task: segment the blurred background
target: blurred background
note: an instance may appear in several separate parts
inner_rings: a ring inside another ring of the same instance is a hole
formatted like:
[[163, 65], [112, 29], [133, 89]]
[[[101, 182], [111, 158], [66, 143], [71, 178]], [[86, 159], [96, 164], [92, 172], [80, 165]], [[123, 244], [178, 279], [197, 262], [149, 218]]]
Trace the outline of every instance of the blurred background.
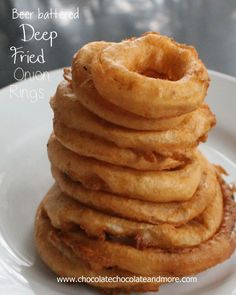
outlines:
[[[25, 62], [21, 65], [24, 70], [32, 72], [39, 71], [47, 71], [70, 65], [72, 56], [77, 49], [87, 42], [95, 40], [104, 40], [117, 41], [132, 36], [137, 36], [146, 31], [158, 31], [174, 38], [178, 41], [194, 45], [198, 51], [201, 58], [208, 68], [231, 75], [236, 77], [236, 0], [83, 0], [8, 0], [0, 0], [0, 88], [15, 82], [13, 72], [18, 65], [14, 65], [11, 57], [10, 46], [23, 47], [33, 53], [38, 53], [42, 47], [45, 53], [46, 64], [29, 64]], [[20, 11], [37, 11], [38, 7], [42, 11], [47, 11], [51, 8], [56, 8], [61, 11], [74, 11], [78, 6], [80, 10], [80, 18], [75, 20], [60, 20], [56, 19], [40, 20], [34, 18], [30, 20], [18, 19], [12, 20], [11, 9], [16, 8]], [[22, 32], [19, 28], [22, 22], [33, 25], [35, 29], [41, 32], [54, 30], [58, 32], [58, 38], [54, 40], [53, 47], [50, 47], [49, 42], [32, 40], [26, 43], [21, 42]]]

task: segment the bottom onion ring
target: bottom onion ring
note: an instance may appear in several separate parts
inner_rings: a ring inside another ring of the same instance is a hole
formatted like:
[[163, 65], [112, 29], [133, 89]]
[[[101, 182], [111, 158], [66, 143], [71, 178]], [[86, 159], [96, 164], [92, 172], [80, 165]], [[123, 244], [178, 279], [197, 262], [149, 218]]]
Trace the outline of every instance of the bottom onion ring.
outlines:
[[188, 275], [198, 273], [223, 261], [231, 256], [236, 246], [235, 217], [235, 204], [230, 195], [225, 198], [224, 216], [221, 226], [217, 233], [209, 240], [195, 247], [191, 248], [179, 249], [172, 252], [159, 249], [154, 249], [150, 248], [143, 250], [136, 249], [130, 246], [110, 241], [95, 241], [87, 237], [83, 232], [63, 232], [59, 234], [60, 239], [78, 256], [83, 256], [85, 260], [89, 263], [91, 257], [93, 257], [93, 264], [96, 263], [102, 268], [106, 268], [116, 266], [121, 269], [150, 276], [160, 273], [175, 275]]
[[54, 227], [66, 231], [75, 228], [78, 226], [84, 230], [88, 236], [95, 237], [105, 240], [105, 233], [111, 237], [128, 238], [135, 241], [136, 247], [140, 248], [153, 247], [169, 248], [178, 247], [188, 247], [198, 245], [213, 236], [221, 223], [223, 210], [221, 189], [218, 183], [216, 183], [217, 188], [213, 203], [208, 206], [204, 212], [186, 224], [178, 227], [168, 224], [150, 225], [152, 224], [136, 222], [122, 218], [112, 216], [87, 207], [64, 195], [56, 184], [49, 191], [43, 201], [43, 206]]
[[147, 222], [152, 224], [167, 223], [175, 225], [180, 225], [185, 223], [202, 213], [207, 206], [212, 200], [215, 194], [215, 181], [216, 183], [215, 171], [205, 167], [203, 172], [201, 181], [197, 190], [193, 196], [189, 201], [181, 202], [173, 202], [163, 203], [147, 202], [100, 191], [89, 190], [85, 188], [78, 182], [74, 182], [65, 174], [55, 167], [52, 167], [52, 174], [60, 188], [62, 192], [83, 204], [87, 206], [112, 215], [129, 219], [142, 222]]
[[[50, 221], [43, 210], [42, 205], [38, 209], [35, 224], [35, 236], [36, 246], [39, 253], [44, 262], [56, 273], [60, 276], [66, 276], [78, 278], [83, 276], [89, 278], [95, 278], [100, 276], [105, 277], [111, 277], [116, 278], [117, 276], [121, 277], [132, 277], [136, 274], [115, 268], [110, 269], [98, 270], [92, 268], [81, 258], [76, 257], [71, 249], [64, 244], [58, 237], [57, 232], [50, 223]], [[110, 282], [90, 282], [90, 285], [106, 290], [117, 291], [113, 294], [117, 294], [120, 292], [135, 291], [139, 292], [156, 291], [159, 289], [159, 283], [148, 283], [126, 282]]]
[[192, 162], [180, 169], [167, 171], [140, 171], [128, 168], [112, 165], [104, 162], [89, 158], [80, 156], [63, 147], [57, 140], [53, 134], [48, 143], [48, 154], [50, 162], [60, 170], [67, 173], [73, 180], [82, 182], [85, 187], [97, 190], [103, 190], [108, 191], [138, 199], [164, 202], [189, 200], [195, 192], [200, 182], [202, 170], [200, 158], [202, 157], [197, 153]]
[[[195, 274], [215, 265], [230, 257], [236, 246], [236, 231], [235, 227], [236, 211], [236, 205], [232, 198], [232, 193], [226, 186], [221, 184], [224, 200], [224, 213], [221, 225], [217, 233], [209, 240], [196, 247], [174, 250], [176, 251], [162, 250], [157, 248], [153, 249], [138, 250], [130, 246], [113, 241], [100, 241], [89, 238], [79, 229], [75, 232], [71, 232], [53, 231], [60, 242], [57, 246], [64, 245], [69, 248], [73, 256], [83, 260], [94, 269], [96, 266], [96, 270], [104, 270], [111, 267], [117, 267], [122, 270], [129, 271], [136, 274], [147, 276], [155, 276], [160, 274], [181, 276], [186, 275]], [[53, 228], [42, 212], [42, 207], [40, 207], [37, 214], [35, 226], [36, 240], [39, 252], [44, 259], [46, 250], [41, 247], [43, 236], [48, 242], [48, 236]], [[48, 264], [52, 269], [56, 271], [58, 260], [62, 261], [66, 254], [61, 248], [61, 256], [56, 260], [51, 260]], [[65, 275], [71, 275], [70, 270], [64, 268], [59, 271]]]

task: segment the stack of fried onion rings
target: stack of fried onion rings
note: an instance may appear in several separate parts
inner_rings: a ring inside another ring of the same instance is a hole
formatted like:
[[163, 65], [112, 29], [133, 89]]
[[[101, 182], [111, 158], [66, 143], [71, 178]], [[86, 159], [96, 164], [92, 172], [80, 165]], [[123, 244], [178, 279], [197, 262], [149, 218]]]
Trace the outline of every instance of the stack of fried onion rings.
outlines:
[[[38, 251], [45, 263], [59, 275], [74, 277], [129, 277], [140, 276], [147, 278], [161, 276], [183, 276], [196, 274], [223, 261], [231, 256], [236, 246], [236, 234], [235, 230], [236, 208], [231, 188], [222, 180], [223, 169], [211, 164], [197, 149], [198, 143], [206, 141], [208, 132], [215, 124], [215, 116], [204, 102], [209, 82], [207, 71], [192, 47], [176, 43], [171, 39], [156, 33], [147, 33], [139, 38], [128, 39], [119, 43], [103, 42], [92, 42], [81, 48], [74, 56], [71, 68], [64, 69], [64, 77], [50, 103], [54, 113], [53, 130], [48, 142], [48, 154], [55, 183], [46, 195], [38, 208], [35, 224], [35, 238]], [[91, 282], [91, 285], [110, 292], [149, 291], [158, 290], [160, 283], [156, 282]]]

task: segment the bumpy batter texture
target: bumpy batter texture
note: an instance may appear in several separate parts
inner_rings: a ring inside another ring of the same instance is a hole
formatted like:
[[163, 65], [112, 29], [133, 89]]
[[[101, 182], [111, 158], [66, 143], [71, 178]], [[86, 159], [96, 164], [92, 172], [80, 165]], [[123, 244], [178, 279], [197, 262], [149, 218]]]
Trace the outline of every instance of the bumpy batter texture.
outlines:
[[[48, 142], [48, 154], [55, 183], [50, 189], [40, 204], [36, 215], [35, 228], [35, 239], [38, 252], [45, 263], [60, 276], [81, 277], [115, 276], [126, 277], [141, 276], [145, 277], [194, 275], [228, 259], [236, 248], [236, 233], [235, 229], [236, 207], [231, 188], [223, 180], [222, 169], [210, 163], [197, 149], [199, 143], [206, 141], [208, 132], [216, 124], [215, 116], [204, 101], [209, 83], [207, 71], [193, 47], [180, 44], [165, 36], [153, 32], [145, 34], [139, 38], [132, 38], [119, 43], [103, 42], [92, 42], [81, 48], [74, 56], [71, 68], [64, 69], [64, 77], [51, 100], [51, 106], [54, 112], [53, 131]], [[141, 292], [158, 290], [160, 283], [116, 282], [105, 283], [99, 282], [90, 284], [111, 293], [137, 291]]]

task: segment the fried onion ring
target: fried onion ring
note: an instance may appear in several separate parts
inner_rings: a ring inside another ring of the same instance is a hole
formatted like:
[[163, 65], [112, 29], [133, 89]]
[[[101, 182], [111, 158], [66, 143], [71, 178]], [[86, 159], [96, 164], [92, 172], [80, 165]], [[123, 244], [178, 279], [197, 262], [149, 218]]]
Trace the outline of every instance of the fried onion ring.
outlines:
[[209, 78], [205, 67], [198, 57], [197, 53], [193, 47], [180, 44], [167, 37], [154, 33], [148, 33], [138, 38], [134, 38], [110, 45], [99, 52], [93, 57], [91, 70], [92, 74], [92, 79], [100, 95], [114, 104], [126, 110], [147, 118], [159, 118], [177, 116], [194, 110], [199, 107], [206, 95], [207, 89], [209, 85]]
[[[179, 44], [171, 39], [150, 31], [139, 38], [128, 39], [120, 43], [102, 42], [93, 42], [84, 46], [75, 54], [71, 68], [64, 69], [64, 80], [58, 85], [57, 90], [50, 102], [54, 114], [53, 131], [48, 142], [48, 157], [51, 164], [51, 172], [56, 182], [46, 194], [37, 211], [35, 222], [35, 238], [37, 249], [44, 262], [60, 276], [81, 277], [132, 277], [136, 276], [148, 278], [157, 276], [180, 277], [196, 274], [224, 261], [232, 255], [236, 247], [236, 204], [233, 198], [233, 191], [224, 181], [221, 175], [225, 170], [209, 163], [197, 149], [198, 143], [206, 141], [209, 130], [216, 124], [215, 116], [204, 102], [209, 82], [207, 71], [193, 47]], [[140, 284], [138, 280], [103, 282], [95, 280], [90, 284], [113, 294], [119, 291], [156, 291], [159, 287], [159, 281], [146, 281]]]
[[[111, 277], [116, 278], [117, 276], [122, 277], [131, 277], [136, 274], [130, 272], [121, 270], [116, 268], [97, 270], [96, 267], [91, 268], [82, 257], [78, 258], [69, 247], [68, 247], [59, 239], [58, 234], [55, 228], [53, 228], [41, 205], [37, 211], [37, 216], [35, 222], [35, 240], [38, 252], [45, 263], [56, 273], [60, 276], [66, 276], [78, 278], [83, 276], [88, 278], [101, 276], [104, 277]], [[110, 282], [91, 282], [90, 285], [103, 289], [110, 289], [118, 292], [136, 291], [140, 292], [157, 291], [160, 284], [156, 283], [119, 282]]]
[[[167, 130], [175, 127], [182, 122], [187, 115], [183, 115], [169, 118], [163, 118], [158, 120], [145, 118], [124, 110], [118, 107], [102, 97], [101, 96], [96, 89], [92, 80], [91, 73], [91, 67], [92, 59], [103, 49], [112, 44], [113, 43], [99, 42], [91, 42], [82, 47], [74, 56], [72, 66], [72, 80], [73, 88], [76, 94], [76, 97], [81, 104], [89, 110], [99, 116], [99, 117], [118, 125], [138, 130]], [[60, 82], [57, 92], [65, 92], [68, 86], [66, 82]]]
[[68, 89], [66, 95], [60, 95], [56, 94], [51, 101], [51, 105], [54, 112], [54, 118], [69, 127], [96, 135], [108, 141], [111, 141], [121, 148], [132, 148], [141, 151], [154, 151], [163, 155], [172, 157], [181, 155], [188, 158], [192, 153], [192, 149], [201, 141], [206, 139], [205, 136], [210, 128], [215, 125], [215, 117], [212, 113], [207, 105], [202, 106], [191, 114], [192, 115], [182, 122], [177, 128], [165, 131], [137, 131], [117, 126], [102, 119], [101, 119], [86, 109], [78, 102], [72, 90]]
[[214, 198], [214, 202], [200, 215], [188, 223], [178, 227], [168, 224], [153, 225], [146, 223], [142, 223], [112, 216], [87, 207], [69, 198], [63, 194], [57, 185], [54, 185], [48, 193], [43, 202], [44, 209], [49, 217], [53, 226], [64, 231], [68, 231], [74, 228], [78, 225], [84, 230], [88, 236], [96, 237], [105, 240], [105, 234], [109, 234], [113, 237], [125, 237], [133, 238], [136, 242], [136, 247], [140, 248], [151, 247], [156, 247], [167, 248], [196, 246], [213, 236], [220, 225], [222, 219], [223, 209], [222, 193], [219, 184], [216, 182], [217, 189]]
[[[235, 226], [236, 212], [236, 206], [231, 193], [227, 192], [227, 188], [222, 187], [224, 199], [224, 216], [220, 228], [212, 238], [196, 247], [181, 249], [177, 249], [171, 252], [165, 249], [151, 248], [140, 250], [128, 245], [126, 245], [113, 241], [100, 241], [89, 238], [80, 230], [71, 232], [55, 231], [42, 211], [42, 205], [39, 207], [36, 219], [35, 229], [37, 246], [41, 255], [47, 263], [47, 259], [45, 259], [45, 247], [41, 248], [43, 236], [48, 243], [48, 236], [52, 230], [57, 239], [61, 243], [56, 243], [58, 249], [62, 245], [69, 249], [73, 256], [79, 259], [83, 258], [83, 262], [87, 263], [92, 269], [101, 270], [105, 270], [111, 267], [117, 267], [121, 270], [143, 275], [144, 276], [153, 276], [160, 274], [181, 276], [186, 275], [195, 274], [215, 265], [223, 261], [231, 256], [236, 246], [236, 230]], [[57, 265], [58, 261], [63, 261], [66, 254], [63, 250], [62, 255], [63, 256], [47, 264], [54, 270]], [[70, 271], [63, 268], [65, 275], [69, 275]], [[74, 266], [71, 271], [75, 270]]]
[[74, 152], [80, 155], [90, 157], [109, 163], [116, 165], [124, 166], [132, 168], [139, 170], [162, 170], [176, 168], [184, 164], [186, 160], [179, 160], [168, 157], [158, 154], [154, 152], [139, 152], [132, 149], [127, 149], [121, 148], [109, 141], [107, 141], [90, 133], [78, 131], [78, 130], [68, 127], [56, 120], [54, 120], [54, 132], [59, 142], [64, 146]]
[[224, 216], [220, 227], [216, 234], [209, 240], [200, 244], [199, 246], [175, 250], [171, 252], [168, 250], [156, 248], [148, 248], [144, 250], [135, 249], [134, 247], [117, 242], [111, 241], [102, 241], [96, 240], [96, 244], [93, 239], [87, 237], [82, 231], [70, 232], [63, 232], [59, 234], [60, 239], [78, 256], [83, 256], [85, 260], [89, 263], [91, 255], [93, 258], [93, 264], [95, 263], [102, 268], [100, 269], [116, 266], [121, 269], [144, 275], [150, 276], [160, 272], [162, 273], [180, 276], [185, 275], [195, 274], [215, 265], [223, 261], [231, 256], [236, 246], [236, 230], [235, 226], [236, 212], [236, 207], [231, 195], [224, 195]]
[[189, 201], [181, 202], [173, 202], [163, 203], [147, 202], [120, 196], [100, 191], [89, 190], [85, 188], [78, 182], [73, 182], [70, 178], [55, 167], [52, 167], [52, 174], [56, 181], [62, 192], [83, 204], [87, 206], [112, 215], [141, 222], [145, 222], [153, 224], [166, 223], [172, 224], [177, 226], [186, 223], [204, 211], [204, 210], [212, 200], [215, 194], [215, 184], [216, 180], [215, 176], [215, 172], [208, 168], [203, 172], [201, 181], [196, 192]]
[[200, 163], [200, 157], [197, 153], [192, 162], [180, 169], [167, 171], [141, 171], [113, 165], [87, 157], [80, 156], [65, 148], [59, 143], [54, 135], [52, 135], [48, 143], [48, 153], [49, 159], [53, 165], [70, 176], [72, 180], [80, 181], [85, 187], [96, 190], [103, 190], [130, 197], [143, 200], [159, 202], [184, 201], [189, 200], [195, 192], [200, 182], [202, 170]]

